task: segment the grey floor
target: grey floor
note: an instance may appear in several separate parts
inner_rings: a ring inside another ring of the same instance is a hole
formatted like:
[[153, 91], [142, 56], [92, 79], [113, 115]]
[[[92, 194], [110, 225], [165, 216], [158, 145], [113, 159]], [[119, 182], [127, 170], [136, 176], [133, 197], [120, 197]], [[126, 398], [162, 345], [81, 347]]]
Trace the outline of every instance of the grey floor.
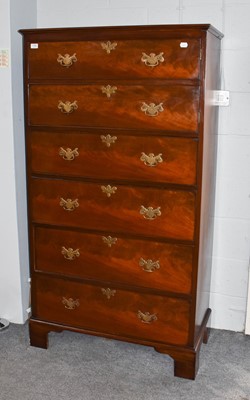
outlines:
[[202, 346], [199, 372], [195, 381], [191, 381], [173, 377], [173, 362], [168, 356], [157, 353], [152, 348], [68, 332], [49, 334], [49, 350], [38, 349], [29, 346], [28, 331], [27, 325], [17, 325], [11, 324], [9, 328], [0, 332], [0, 400], [7, 400], [125, 400], [224, 400], [250, 400], [250, 336], [245, 336], [240, 333], [216, 330], [212, 330], [208, 344]]

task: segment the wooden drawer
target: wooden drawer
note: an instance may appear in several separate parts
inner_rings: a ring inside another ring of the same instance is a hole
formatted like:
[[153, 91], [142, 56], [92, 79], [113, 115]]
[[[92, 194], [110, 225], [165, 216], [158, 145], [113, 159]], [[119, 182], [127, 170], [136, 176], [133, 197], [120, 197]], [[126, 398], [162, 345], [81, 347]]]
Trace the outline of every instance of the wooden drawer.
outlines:
[[[150, 84], [140, 85], [124, 84], [106, 81], [102, 83], [94, 83], [90, 85], [29, 85], [29, 109], [28, 116], [30, 125], [58, 127], [69, 126], [76, 127], [81, 126], [90, 127], [121, 128], [128, 129], [169, 130], [174, 132], [179, 131], [198, 132], [199, 86], [171, 85], [154, 85]], [[109, 96], [104, 91], [116, 91]]]
[[181, 190], [169, 190], [130, 186], [115, 185], [105, 182], [98, 184], [69, 181], [32, 178], [31, 188], [31, 221], [39, 223], [44, 223], [89, 229], [140, 234], [151, 237], [167, 237], [177, 239], [193, 240], [194, 232], [195, 198], [194, 192]]
[[[200, 61], [200, 39], [181, 39], [148, 40], [102, 41], [62, 42], [40, 42], [35, 46], [29, 45], [28, 53], [29, 61], [29, 79], [79, 79], [108, 78], [112, 79], [117, 78], [133, 79], [138, 78], [193, 79], [199, 77]], [[154, 53], [154, 57], [149, 55]]]
[[143, 181], [164, 182], [195, 185], [196, 181], [197, 147], [197, 139], [185, 138], [146, 136], [132, 136], [104, 131], [99, 134], [90, 134], [86, 132], [58, 132], [34, 131], [28, 136], [31, 153], [31, 167], [33, 173], [42, 173], [56, 175], [94, 178], [117, 179]]
[[118, 236], [111, 236], [108, 232], [101, 235], [83, 233], [66, 230], [60, 230], [36, 227], [34, 231], [34, 270], [78, 277], [88, 279], [116, 282], [186, 294], [190, 294], [191, 290], [193, 251], [192, 246], [177, 245], [152, 241], [137, 240]]
[[188, 301], [182, 299], [132, 292], [105, 286], [93, 286], [60, 279], [37, 277], [33, 281], [33, 317], [47, 321], [93, 330], [97, 332], [108, 333], [114, 335], [121, 335], [133, 338], [137, 338], [167, 343], [180, 344], [187, 344], [188, 340], [188, 331], [190, 312], [190, 305]]

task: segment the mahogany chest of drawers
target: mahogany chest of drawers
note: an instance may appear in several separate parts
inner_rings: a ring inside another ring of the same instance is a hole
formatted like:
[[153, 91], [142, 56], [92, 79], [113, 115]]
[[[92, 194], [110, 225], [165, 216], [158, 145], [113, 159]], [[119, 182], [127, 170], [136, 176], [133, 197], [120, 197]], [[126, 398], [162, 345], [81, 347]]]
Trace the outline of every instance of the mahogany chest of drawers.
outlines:
[[200, 346], [207, 338], [207, 324], [211, 310], [208, 308], [211, 262], [217, 117], [217, 108], [212, 105], [211, 92], [219, 87], [219, 55], [221, 34], [210, 25], [174, 25], [170, 26], [146, 26], [20, 30], [23, 34], [27, 171], [32, 313], [30, 320], [30, 345], [47, 348], [48, 332], [64, 329], [152, 346], [158, 351], [170, 355], [174, 360], [175, 376], [194, 379], [197, 372]]

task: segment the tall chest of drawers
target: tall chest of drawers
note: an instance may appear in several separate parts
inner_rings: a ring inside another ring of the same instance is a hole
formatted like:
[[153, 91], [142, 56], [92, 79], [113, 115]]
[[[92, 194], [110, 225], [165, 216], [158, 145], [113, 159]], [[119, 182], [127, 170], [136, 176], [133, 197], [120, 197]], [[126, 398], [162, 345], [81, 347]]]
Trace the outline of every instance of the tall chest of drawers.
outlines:
[[197, 371], [201, 343], [207, 339], [207, 323], [211, 311], [208, 307], [212, 238], [212, 225], [216, 145], [217, 109], [211, 102], [213, 90], [218, 89], [219, 55], [221, 34], [210, 25], [154, 26], [22, 30], [24, 55], [25, 116], [32, 313], [30, 320], [30, 345], [46, 348], [49, 331], [69, 330], [152, 346], [158, 351], [170, 355], [174, 360], [174, 371], [176, 376], [194, 379]]

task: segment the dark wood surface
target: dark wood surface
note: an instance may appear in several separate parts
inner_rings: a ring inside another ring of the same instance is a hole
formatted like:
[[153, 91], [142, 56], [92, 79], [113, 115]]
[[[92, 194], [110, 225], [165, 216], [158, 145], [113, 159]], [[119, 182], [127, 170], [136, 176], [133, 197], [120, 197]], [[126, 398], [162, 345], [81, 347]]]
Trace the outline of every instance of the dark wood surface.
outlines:
[[[89, 285], [76, 282], [71, 282], [60, 279], [41, 277], [37, 277], [34, 283], [36, 303], [33, 312], [34, 317], [47, 321], [59, 323], [63, 321], [67, 325], [78, 327], [84, 326], [88, 329], [97, 329], [103, 332], [126, 335], [130, 337], [144, 337], [145, 339], [172, 344], [187, 345], [188, 337], [189, 314], [190, 306], [187, 300], [135, 292], [118, 289], [114, 286], [101, 286]], [[138, 317], [138, 311], [155, 315], [157, 319], [149, 323], [142, 322]], [[78, 300], [79, 305], [72, 309], [67, 309], [63, 303], [64, 298], [69, 299]], [[101, 291], [108, 288], [116, 292], [109, 298]]]
[[[143, 129], [145, 126], [148, 129], [197, 132], [198, 126], [199, 87], [195, 86], [173, 85], [157, 85], [147, 84], [141, 85], [133, 83], [127, 84], [115, 81], [102, 81], [104, 82], [81, 85], [38, 85], [32, 84], [29, 88], [29, 124], [40, 126], [57, 126], [62, 127], [69, 126], [76, 127], [84, 126], [110, 128]], [[150, 116], [145, 114], [141, 109], [144, 103], [148, 105], [152, 103], [157, 106], [161, 104], [164, 110], [156, 116]], [[78, 108], [69, 114], [61, 112], [58, 107], [60, 101], [65, 102], [69, 101], [70, 103], [77, 102]], [[118, 89], [109, 99], [106, 94], [102, 92], [102, 87], [106, 87], [109, 85]]]
[[[181, 39], [139, 40], [128, 41], [111, 42], [116, 44], [115, 48], [109, 52], [102, 48], [102, 43], [107, 43], [107, 41], [61, 42], [42, 42], [37, 49], [29, 48], [29, 79], [100, 79], [100, 77], [110, 79], [120, 78], [125, 79], [129, 78], [133, 79], [138, 78], [154, 79], [158, 78], [191, 79], [195, 79], [199, 77], [200, 60], [200, 43], [199, 39], [191, 39], [184, 36]], [[148, 55], [152, 53], [156, 55], [163, 53], [164, 62], [160, 62], [156, 67], [147, 66], [141, 59], [144, 53]], [[58, 54], [64, 55], [68, 53], [71, 57], [74, 53], [77, 60], [69, 67], [65, 67], [57, 62]], [[180, 47], [183, 45], [188, 47]]]
[[[32, 174], [46, 174], [76, 177], [128, 180], [161, 183], [170, 183], [192, 185], [196, 185], [197, 139], [189, 138], [166, 137], [138, 135], [124, 134], [103, 129], [98, 135], [89, 132], [65, 131], [61, 132], [33, 131], [29, 136], [29, 150], [32, 155], [31, 164]], [[141, 159], [143, 153], [147, 155], [152, 153], [156, 156], [161, 154], [162, 161], [153, 166], [146, 165]], [[61, 147], [65, 150], [70, 148], [73, 152], [76, 148], [79, 155], [70, 160], [64, 159], [60, 154]], [[101, 140], [108, 135], [115, 139], [113, 143], [108, 147], [106, 143]]]
[[[109, 198], [102, 190], [102, 186], [107, 187], [110, 182], [92, 183], [85, 183], [77, 181], [68, 181], [56, 179], [43, 179], [33, 178], [31, 188], [31, 218], [33, 222], [90, 229], [101, 229], [106, 231], [145, 235], [151, 237], [164, 237], [192, 241], [194, 236], [195, 192], [180, 190], [171, 190], [111, 184], [110, 186], [117, 189]], [[154, 211], [159, 208], [161, 214], [153, 219], [147, 219], [141, 212], [142, 206], [146, 208], [152, 207]], [[61, 199], [77, 201], [79, 206], [71, 211], [66, 210], [60, 205]]]
[[[108, 231], [101, 234], [91, 234], [74, 231], [37, 227], [34, 232], [34, 250], [35, 256], [34, 269], [38, 271], [91, 280], [121, 283], [130, 285], [182, 294], [190, 294], [192, 277], [193, 247], [189, 246], [150, 241], [131, 239], [130, 236], [126, 237], [112, 236], [115, 240], [113, 245], [108, 245], [104, 238], [112, 237]], [[78, 249], [79, 255], [71, 259], [65, 258], [61, 251], [63, 247], [74, 250]], [[159, 267], [151, 271], [142, 263], [142, 259], [146, 261], [150, 260], [154, 263], [158, 262]]]
[[[30, 266], [32, 278], [32, 315], [30, 321], [30, 345], [47, 348], [49, 331], [59, 332], [64, 329], [152, 346], [158, 351], [169, 355], [175, 360], [175, 376], [194, 379], [198, 370], [201, 343], [207, 341], [207, 324], [210, 314], [208, 293], [211, 267], [212, 225], [217, 118], [217, 113], [207, 98], [207, 93], [219, 88], [218, 76], [220, 39], [224, 36], [209, 24], [191, 25], [21, 30], [24, 40], [24, 69], [27, 171], [30, 246]], [[150, 67], [141, 58], [153, 53], [160, 56], [158, 64]], [[56, 58], [67, 55], [75, 57], [71, 65], [62, 66]], [[145, 164], [141, 156], [150, 155], [159, 159], [154, 165]], [[67, 113], [63, 108], [66, 102], [73, 103], [74, 108]], [[117, 44], [108, 53], [103, 46], [109, 42]], [[145, 209], [153, 209], [153, 219], [145, 218]], [[75, 152], [70, 160], [62, 156], [65, 150]], [[75, 201], [75, 209], [65, 209], [65, 202]], [[109, 246], [102, 239], [110, 237], [116, 241]], [[102, 139], [108, 135], [115, 139], [108, 144]], [[108, 85], [114, 90], [108, 97], [105, 91]], [[152, 265], [156, 266], [150, 272], [142, 267]], [[105, 191], [109, 185], [112, 192], [109, 197]], [[74, 252], [72, 260], [67, 254]]]

